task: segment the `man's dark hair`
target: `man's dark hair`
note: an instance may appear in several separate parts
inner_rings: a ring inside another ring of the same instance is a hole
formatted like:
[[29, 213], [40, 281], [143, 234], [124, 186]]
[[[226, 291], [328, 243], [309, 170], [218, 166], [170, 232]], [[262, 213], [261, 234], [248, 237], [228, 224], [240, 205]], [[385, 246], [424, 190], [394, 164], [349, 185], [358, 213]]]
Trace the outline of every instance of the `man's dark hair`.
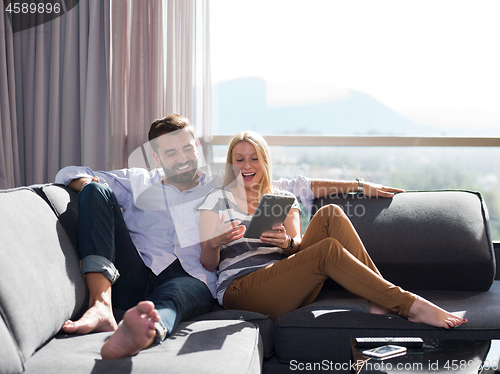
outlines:
[[157, 152], [158, 146], [154, 140], [159, 137], [168, 133], [184, 129], [187, 129], [190, 134], [196, 139], [194, 129], [191, 125], [189, 119], [183, 116], [176, 114], [171, 114], [165, 117], [155, 120], [151, 125], [148, 135], [148, 138], [154, 151]]

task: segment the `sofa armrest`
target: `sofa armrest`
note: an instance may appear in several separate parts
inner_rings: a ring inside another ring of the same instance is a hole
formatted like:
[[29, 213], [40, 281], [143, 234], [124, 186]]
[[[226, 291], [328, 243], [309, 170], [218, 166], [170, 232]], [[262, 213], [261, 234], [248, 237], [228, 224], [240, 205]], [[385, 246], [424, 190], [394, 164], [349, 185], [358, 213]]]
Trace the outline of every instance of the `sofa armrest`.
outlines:
[[379, 198], [369, 198], [360, 194], [336, 195], [314, 200], [313, 214], [322, 206], [328, 204], [338, 204], [350, 218], [368, 252], [385, 278], [406, 289], [419, 290], [460, 290], [481, 291], [488, 290], [495, 277], [496, 265], [486, 205], [481, 195], [476, 192], [452, 190], [440, 191], [415, 191], [398, 194], [391, 199]]

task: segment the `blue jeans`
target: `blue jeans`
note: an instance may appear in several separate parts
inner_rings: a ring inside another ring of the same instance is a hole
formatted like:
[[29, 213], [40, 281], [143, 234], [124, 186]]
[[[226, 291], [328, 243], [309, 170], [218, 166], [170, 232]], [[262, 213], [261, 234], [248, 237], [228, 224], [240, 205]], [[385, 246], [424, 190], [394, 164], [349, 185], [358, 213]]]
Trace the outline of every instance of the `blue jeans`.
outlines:
[[102, 272], [112, 284], [112, 296], [113, 306], [120, 309], [126, 310], [134, 306], [140, 301], [149, 300], [154, 303], [163, 324], [167, 331], [167, 335], [171, 333], [181, 321], [187, 320], [208, 312], [213, 299], [209, 288], [201, 281], [189, 275], [182, 267], [178, 259], [157, 276], [143, 262], [131, 238], [118, 203], [112, 190], [103, 184], [95, 183], [90, 183], [79, 193], [79, 216], [77, 230], [78, 253], [82, 262], [82, 270], [84, 274], [88, 272]]

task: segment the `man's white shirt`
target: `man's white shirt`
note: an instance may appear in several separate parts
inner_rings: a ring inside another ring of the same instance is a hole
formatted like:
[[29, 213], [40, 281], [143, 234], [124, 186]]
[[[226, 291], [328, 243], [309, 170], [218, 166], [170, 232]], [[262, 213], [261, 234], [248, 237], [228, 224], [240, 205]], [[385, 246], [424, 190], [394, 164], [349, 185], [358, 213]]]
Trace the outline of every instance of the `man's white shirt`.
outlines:
[[[55, 183], [67, 185], [74, 179], [98, 176], [101, 183], [107, 183], [113, 191], [123, 211], [123, 216], [132, 240], [145, 264], [157, 275], [178, 259], [187, 273], [205, 283], [215, 297], [216, 282], [217, 278], [215, 272], [206, 270], [200, 262], [199, 218], [194, 209], [206, 194], [214, 188], [222, 185], [222, 174], [208, 175], [198, 169], [197, 178], [198, 186], [185, 191], [179, 191], [175, 186], [162, 183], [163, 171], [160, 167], [151, 171], [141, 168], [134, 168], [111, 171], [94, 171], [87, 167], [79, 166], [70, 166], [60, 170], [56, 176]], [[300, 176], [296, 179], [281, 179], [273, 182], [274, 187], [293, 193], [310, 210], [313, 199], [309, 178]]]

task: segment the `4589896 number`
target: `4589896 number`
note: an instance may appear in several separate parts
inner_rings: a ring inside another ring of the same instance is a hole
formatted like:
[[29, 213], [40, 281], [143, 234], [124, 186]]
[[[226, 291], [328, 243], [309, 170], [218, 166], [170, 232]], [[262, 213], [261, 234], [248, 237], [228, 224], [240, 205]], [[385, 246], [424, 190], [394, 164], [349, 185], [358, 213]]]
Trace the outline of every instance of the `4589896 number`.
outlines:
[[48, 2], [47, 4], [42, 2], [37, 4], [33, 2], [29, 3], [30, 2], [15, 2], [13, 3], [9, 3], [5, 10], [6, 12], [11, 13], [17, 14], [42, 13], [61, 13], [61, 6], [59, 2], [53, 4]]

